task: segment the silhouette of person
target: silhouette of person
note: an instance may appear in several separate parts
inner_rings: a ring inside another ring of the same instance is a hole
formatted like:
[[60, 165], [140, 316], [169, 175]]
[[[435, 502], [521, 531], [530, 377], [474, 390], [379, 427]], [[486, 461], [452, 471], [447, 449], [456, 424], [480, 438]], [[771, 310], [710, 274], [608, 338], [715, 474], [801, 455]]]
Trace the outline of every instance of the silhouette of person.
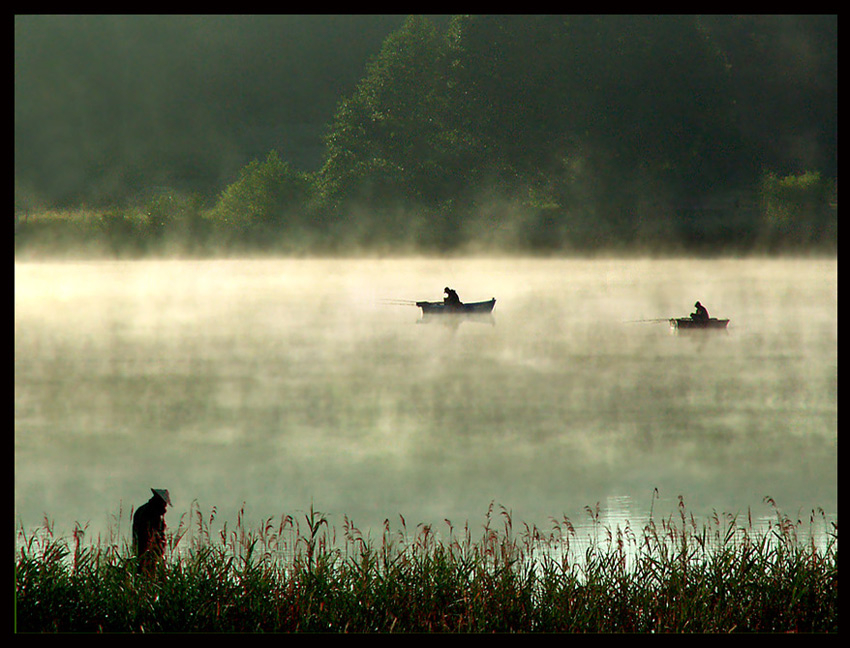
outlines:
[[709, 314], [706, 308], [698, 301], [695, 304], [696, 311], [691, 314], [691, 319], [699, 321], [707, 321], [709, 318]]
[[133, 542], [134, 552], [138, 559], [138, 573], [152, 574], [156, 565], [164, 556], [166, 544], [165, 532], [166, 526], [164, 518], [167, 506], [172, 506], [168, 489], [151, 489], [153, 495], [149, 501], [139, 507], [136, 511], [133, 518]]
[[456, 291], [448, 287], [445, 287], [444, 292], [446, 293], [446, 297], [444, 299], [444, 304], [448, 307], [453, 308], [457, 308], [461, 306], [461, 302], [458, 295]]

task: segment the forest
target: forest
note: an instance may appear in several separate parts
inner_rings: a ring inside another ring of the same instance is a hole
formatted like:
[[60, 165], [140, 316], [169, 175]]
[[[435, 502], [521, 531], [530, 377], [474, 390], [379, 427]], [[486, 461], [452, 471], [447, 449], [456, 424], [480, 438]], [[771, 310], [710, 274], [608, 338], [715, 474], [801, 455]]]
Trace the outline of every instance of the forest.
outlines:
[[837, 16], [604, 15], [362, 16], [15, 16], [15, 255], [66, 253], [131, 256], [151, 254], [338, 253], [353, 251], [444, 253], [499, 250], [543, 253], [650, 252], [658, 253], [835, 252], [837, 245]]

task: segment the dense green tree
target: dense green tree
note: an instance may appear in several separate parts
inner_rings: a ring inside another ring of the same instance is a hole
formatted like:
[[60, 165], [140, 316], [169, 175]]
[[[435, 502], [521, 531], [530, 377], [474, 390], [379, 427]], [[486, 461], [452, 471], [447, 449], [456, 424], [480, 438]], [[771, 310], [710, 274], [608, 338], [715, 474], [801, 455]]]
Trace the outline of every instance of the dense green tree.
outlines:
[[[427, 143], [416, 150], [416, 158], [385, 155], [384, 135], [368, 127], [378, 110], [355, 110], [367, 104], [361, 94], [342, 108], [336, 131], [369, 140], [382, 153], [347, 142], [348, 168], [360, 173], [346, 176], [372, 188], [377, 183], [417, 189], [403, 193], [409, 200], [454, 205], [469, 211], [471, 199], [512, 200], [528, 207], [547, 206], [547, 217], [531, 216], [531, 222], [552, 222], [552, 206], [582, 203], [583, 214], [602, 214], [614, 222], [633, 216], [615, 201], [633, 199], [635, 192], [665, 194], [698, 190], [728, 172], [729, 151], [737, 146], [730, 119], [727, 71], [717, 50], [692, 17], [659, 17], [456, 16], [450, 23], [442, 52], [427, 59], [437, 63], [436, 74], [417, 77], [421, 93], [415, 107], [427, 106], [427, 122], [410, 131], [411, 141]], [[363, 89], [393, 81], [382, 97], [395, 100], [410, 76], [377, 74], [375, 67]], [[408, 101], [399, 101], [406, 116], [424, 118]], [[398, 60], [398, 50], [384, 48], [384, 62]], [[395, 44], [411, 38], [413, 32], [408, 24], [403, 38], [387, 40]], [[422, 182], [426, 165], [435, 183]], [[635, 223], [610, 223], [622, 232]], [[329, 164], [326, 179], [335, 172]], [[422, 127], [432, 128], [423, 138]]]
[[835, 195], [835, 184], [830, 180], [822, 177], [820, 173], [810, 171], [800, 174], [792, 174], [782, 177], [770, 172], [764, 175], [759, 186], [759, 205], [763, 223], [762, 232], [767, 244], [773, 246], [794, 246], [802, 244], [823, 243], [835, 235], [834, 228], [835, 219], [831, 202]]
[[433, 24], [425, 18], [410, 17], [402, 27], [387, 38], [380, 52], [369, 64], [365, 75], [351, 96], [344, 99], [336, 113], [326, 138], [327, 152], [325, 164], [319, 175], [319, 184], [323, 197], [330, 202], [348, 199], [420, 200], [427, 199], [424, 190], [428, 183], [434, 148], [441, 129], [437, 119], [439, 115], [436, 105], [441, 93], [437, 62], [440, 52], [440, 42]]
[[285, 233], [291, 233], [301, 226], [309, 191], [309, 185], [306, 176], [281, 159], [276, 151], [271, 151], [264, 161], [254, 160], [241, 171], [239, 179], [224, 190], [214, 210], [215, 217], [228, 226], [248, 236], [260, 239], [277, 237]]
[[799, 15], [719, 16], [703, 16], [698, 19], [722, 53], [730, 72], [730, 96], [734, 99], [736, 124], [746, 147], [742, 154], [750, 162], [753, 176], [760, 176], [762, 168], [771, 168], [781, 174], [801, 173], [807, 169], [819, 169], [831, 178], [837, 176], [837, 15]]
[[[650, 240], [671, 243], [685, 235], [688, 242], [790, 238], [805, 244], [834, 238], [837, 155], [837, 20], [835, 16], [498, 16], [395, 17], [381, 24], [394, 26], [356, 84], [350, 70], [361, 67], [366, 45], [352, 46], [351, 60], [328, 66], [331, 75], [343, 67], [350, 82], [328, 90], [320, 80], [345, 18], [329, 16], [266, 20], [260, 17], [16, 18], [16, 200], [27, 209], [48, 175], [57, 195], [108, 207], [110, 240], [127, 239], [121, 206], [155, 185], [187, 190], [232, 176], [246, 160], [274, 149], [285, 152], [250, 162], [222, 192], [210, 216], [235, 239], [268, 242], [299, 238], [303, 233], [370, 244], [403, 241], [442, 249], [478, 237], [534, 248], [588, 248]], [[182, 223], [182, 237], [194, 237], [209, 221], [171, 201], [158, 200], [134, 235], [161, 247]], [[296, 171], [292, 161], [306, 158], [285, 144], [319, 128], [337, 102], [326, 131], [324, 155], [312, 174]], [[713, 198], [750, 190], [750, 208], [738, 210], [738, 198], [719, 208]], [[299, 32], [298, 24], [318, 35], [319, 45]], [[806, 227], [817, 229], [817, 236], [801, 236]], [[63, 56], [47, 56], [58, 46]]]
[[563, 76], [562, 61], [557, 50], [561, 34], [559, 29], [560, 19], [546, 16], [507, 16], [479, 17], [461, 16], [453, 20], [448, 33], [449, 48], [447, 69], [448, 121], [465, 147], [464, 158], [467, 167], [472, 166], [483, 175], [509, 183], [519, 175], [531, 176], [553, 161], [553, 151], [562, 151], [568, 134], [565, 128], [563, 94], [560, 90]]

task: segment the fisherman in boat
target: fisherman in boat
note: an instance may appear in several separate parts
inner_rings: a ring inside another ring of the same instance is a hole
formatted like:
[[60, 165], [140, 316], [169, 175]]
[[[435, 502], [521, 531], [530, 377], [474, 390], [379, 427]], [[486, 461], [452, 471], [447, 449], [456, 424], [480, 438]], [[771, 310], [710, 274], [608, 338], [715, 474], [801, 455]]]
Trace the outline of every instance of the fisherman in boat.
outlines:
[[709, 314], [706, 308], [698, 301], [695, 304], [696, 311], [690, 315], [691, 319], [695, 321], [709, 321]]
[[448, 287], [445, 287], [444, 291], [446, 295], [444, 298], [444, 303], [447, 308], [459, 308], [462, 304], [456, 291]]

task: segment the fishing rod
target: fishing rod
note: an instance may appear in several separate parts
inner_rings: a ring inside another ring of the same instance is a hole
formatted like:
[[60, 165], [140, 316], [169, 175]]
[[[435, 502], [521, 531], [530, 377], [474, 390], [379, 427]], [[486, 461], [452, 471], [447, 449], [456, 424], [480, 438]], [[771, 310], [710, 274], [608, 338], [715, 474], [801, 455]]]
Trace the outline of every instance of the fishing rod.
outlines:
[[379, 302], [386, 305], [394, 305], [413, 306], [417, 305], [416, 301], [412, 300], [394, 299], [380, 299]]
[[669, 322], [671, 318], [656, 318], [655, 319], [651, 319], [633, 320], [627, 321], [624, 323], [652, 323], [665, 322]]

